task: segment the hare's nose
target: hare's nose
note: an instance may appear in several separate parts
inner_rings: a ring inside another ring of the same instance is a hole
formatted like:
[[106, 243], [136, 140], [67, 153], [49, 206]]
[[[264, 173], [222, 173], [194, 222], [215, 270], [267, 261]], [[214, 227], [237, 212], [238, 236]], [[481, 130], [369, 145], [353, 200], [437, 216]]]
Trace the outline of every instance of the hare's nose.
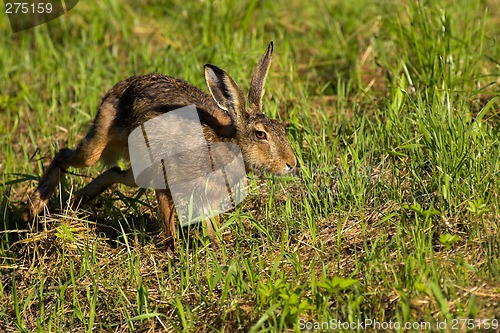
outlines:
[[286, 173], [290, 173], [296, 166], [297, 164], [297, 160], [294, 154], [292, 153], [286, 157], [285, 161], [286, 167]]

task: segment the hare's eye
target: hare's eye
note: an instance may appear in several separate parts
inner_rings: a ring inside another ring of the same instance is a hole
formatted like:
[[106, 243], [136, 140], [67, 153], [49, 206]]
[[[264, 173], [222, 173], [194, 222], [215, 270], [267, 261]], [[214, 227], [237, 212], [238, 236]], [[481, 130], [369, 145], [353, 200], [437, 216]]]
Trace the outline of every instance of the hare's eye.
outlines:
[[267, 140], [267, 134], [263, 131], [256, 130], [255, 133], [256, 138], [262, 140]]

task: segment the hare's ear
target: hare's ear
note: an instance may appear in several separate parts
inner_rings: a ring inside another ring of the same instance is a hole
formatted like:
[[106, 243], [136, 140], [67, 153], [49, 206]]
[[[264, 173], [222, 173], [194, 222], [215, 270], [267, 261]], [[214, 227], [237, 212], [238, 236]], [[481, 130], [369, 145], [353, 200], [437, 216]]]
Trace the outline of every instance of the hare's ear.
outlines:
[[265, 83], [271, 63], [273, 48], [273, 44], [272, 40], [269, 44], [265, 53], [254, 70], [251, 80], [249, 93], [248, 98], [251, 110], [257, 111], [261, 111], [262, 107], [262, 99], [265, 91], [264, 87]]
[[205, 76], [206, 82], [212, 96], [220, 108], [228, 112], [233, 121], [237, 122], [239, 114], [245, 109], [245, 99], [241, 90], [231, 77], [221, 69], [214, 65], [208, 64], [204, 65], [205, 71]]

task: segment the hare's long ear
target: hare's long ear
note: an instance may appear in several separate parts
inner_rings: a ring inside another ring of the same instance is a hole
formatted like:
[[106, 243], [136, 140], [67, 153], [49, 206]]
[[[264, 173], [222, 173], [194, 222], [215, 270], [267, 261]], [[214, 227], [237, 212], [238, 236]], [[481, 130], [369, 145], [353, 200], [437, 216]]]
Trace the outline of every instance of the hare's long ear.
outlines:
[[214, 65], [206, 64], [205, 66], [205, 76], [206, 82], [212, 96], [220, 108], [226, 111], [237, 126], [241, 114], [245, 109], [245, 99], [241, 90], [231, 77], [221, 69]]
[[262, 107], [262, 99], [265, 91], [264, 87], [265, 83], [271, 63], [273, 48], [273, 43], [272, 40], [269, 44], [265, 53], [254, 70], [251, 80], [249, 93], [248, 98], [250, 106], [250, 110], [257, 111], [261, 111]]

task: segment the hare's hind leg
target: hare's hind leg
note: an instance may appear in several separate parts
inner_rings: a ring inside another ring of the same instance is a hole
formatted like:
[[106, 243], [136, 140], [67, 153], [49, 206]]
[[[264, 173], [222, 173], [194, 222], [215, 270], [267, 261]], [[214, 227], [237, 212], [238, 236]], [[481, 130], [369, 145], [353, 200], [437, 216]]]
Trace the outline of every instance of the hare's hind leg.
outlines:
[[34, 193], [28, 199], [27, 206], [23, 214], [23, 220], [27, 221], [38, 214], [46, 204], [54, 190], [57, 186], [61, 177], [61, 173], [66, 171], [70, 167], [82, 168], [90, 166], [96, 163], [99, 159], [109, 140], [109, 132], [116, 114], [116, 110], [115, 103], [109, 100], [105, 100], [102, 104], [92, 126], [84, 139], [79, 144], [75, 150], [65, 148], [60, 150], [44, 173]]
[[99, 195], [112, 185], [117, 184], [123, 184], [127, 186], [133, 187], [137, 187], [133, 175], [132, 169], [122, 170], [118, 167], [113, 167], [100, 175], [95, 179], [83, 188], [79, 190], [75, 193], [75, 202], [77, 203], [90, 201]]

